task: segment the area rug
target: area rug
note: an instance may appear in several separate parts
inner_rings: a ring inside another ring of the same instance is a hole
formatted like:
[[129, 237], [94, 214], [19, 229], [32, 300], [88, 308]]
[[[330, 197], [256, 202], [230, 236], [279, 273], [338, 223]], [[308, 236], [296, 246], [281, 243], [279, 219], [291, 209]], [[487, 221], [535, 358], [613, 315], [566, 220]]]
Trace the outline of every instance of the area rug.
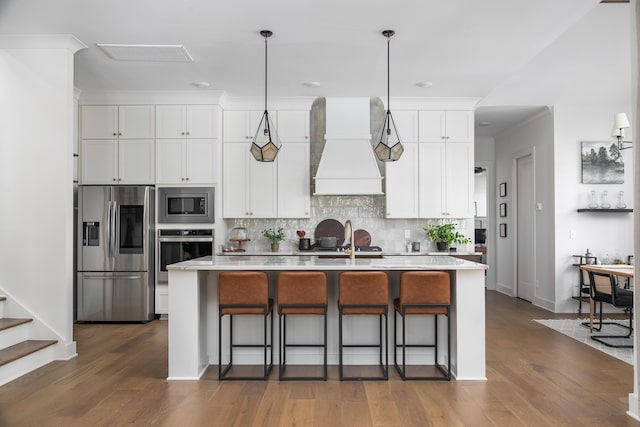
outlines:
[[[557, 331], [574, 339], [601, 351], [625, 362], [629, 364], [633, 364], [633, 348], [616, 348], [608, 347], [590, 338], [592, 334], [589, 330], [589, 328], [582, 325], [585, 319], [534, 319], [534, 321]], [[594, 330], [592, 335], [624, 335], [627, 330], [617, 325], [610, 325], [604, 324], [602, 330], [598, 332]], [[620, 320], [615, 321], [628, 326], [628, 321]], [[632, 343], [631, 339], [625, 339], [624, 343]], [[605, 318], [604, 322], [613, 321]], [[616, 342], [617, 345], [622, 342]]]

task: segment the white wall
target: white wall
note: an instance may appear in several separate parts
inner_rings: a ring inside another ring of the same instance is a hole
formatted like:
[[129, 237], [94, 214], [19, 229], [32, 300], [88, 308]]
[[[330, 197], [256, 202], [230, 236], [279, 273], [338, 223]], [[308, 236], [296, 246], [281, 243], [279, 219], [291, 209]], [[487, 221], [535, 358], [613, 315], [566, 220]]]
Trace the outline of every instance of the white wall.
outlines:
[[486, 273], [486, 288], [492, 290], [496, 289], [497, 271], [498, 266], [497, 261], [497, 251], [496, 222], [497, 211], [496, 210], [496, 163], [495, 140], [492, 138], [476, 138], [474, 150], [475, 160], [475, 166], [482, 166], [486, 168], [486, 192], [487, 214], [486, 220], [487, 236], [487, 256], [486, 261], [490, 268]]
[[[614, 207], [617, 201], [616, 196], [619, 190], [624, 190], [626, 207], [633, 208], [633, 184], [634, 170], [632, 149], [623, 151], [625, 166], [625, 177], [624, 184], [581, 184], [580, 141], [614, 141], [610, 136], [614, 113], [625, 112], [631, 117], [631, 101], [629, 92], [629, 99], [612, 101], [602, 100], [589, 104], [582, 103], [578, 105], [562, 104], [555, 106], [555, 204], [556, 208], [555, 229], [556, 266], [555, 270], [556, 290], [555, 312], [575, 312], [578, 304], [570, 298], [577, 294], [578, 276], [575, 267], [570, 266], [575, 260], [572, 255], [585, 253], [587, 248], [596, 256], [600, 258], [607, 252], [612, 259], [617, 251], [624, 257], [633, 253], [633, 214], [625, 213], [610, 214], [604, 213], [576, 213], [577, 208], [586, 208], [588, 203], [588, 193], [592, 190], [596, 190], [599, 203], [601, 191], [607, 190], [609, 194], [609, 201]], [[627, 139], [632, 140], [631, 132], [626, 132]], [[575, 233], [575, 238], [570, 238], [572, 229]]]
[[534, 152], [535, 202], [542, 203], [543, 209], [534, 213], [535, 223], [531, 225], [535, 228], [535, 255], [531, 262], [535, 263], [536, 279], [539, 285], [535, 291], [535, 297], [532, 303], [553, 310], [555, 296], [554, 263], [554, 229], [553, 225], [554, 211], [554, 193], [553, 177], [554, 159], [553, 155], [554, 131], [553, 124], [554, 120], [551, 110], [546, 111], [496, 137], [495, 141], [496, 161], [496, 187], [503, 182], [507, 183], [507, 198], [496, 198], [494, 207], [496, 210], [499, 203], [507, 203], [508, 216], [498, 220], [507, 224], [508, 237], [498, 237], [498, 231], [494, 230], [494, 238], [497, 242], [497, 267], [496, 290], [515, 296], [516, 290], [515, 282], [516, 264], [514, 233], [509, 231], [515, 228], [514, 216], [508, 213], [514, 211], [514, 183], [512, 178], [514, 171], [514, 159], [518, 153], [529, 151]]
[[73, 270], [72, 266], [73, 188], [73, 53], [83, 45], [71, 36], [27, 37], [0, 37], [0, 129], [0, 198], [2, 205], [0, 212], [0, 288], [13, 300], [21, 304], [65, 341], [70, 355], [75, 353], [72, 329]]

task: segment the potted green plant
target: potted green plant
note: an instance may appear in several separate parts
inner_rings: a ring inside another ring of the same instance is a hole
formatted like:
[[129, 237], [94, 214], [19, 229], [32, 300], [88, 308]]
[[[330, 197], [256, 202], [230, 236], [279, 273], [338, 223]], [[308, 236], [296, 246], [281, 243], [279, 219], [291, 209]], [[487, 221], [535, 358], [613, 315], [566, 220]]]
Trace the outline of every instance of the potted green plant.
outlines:
[[263, 230], [262, 233], [265, 238], [271, 242], [271, 248], [272, 252], [277, 252], [279, 249], [279, 242], [284, 239], [284, 234], [283, 230], [280, 226], [277, 230], [273, 228], [268, 228]]
[[454, 244], [465, 244], [472, 241], [456, 230], [456, 224], [452, 223], [445, 223], [447, 224], [434, 225], [423, 228], [426, 232], [429, 239], [435, 243], [439, 251], [445, 251], [450, 248]]

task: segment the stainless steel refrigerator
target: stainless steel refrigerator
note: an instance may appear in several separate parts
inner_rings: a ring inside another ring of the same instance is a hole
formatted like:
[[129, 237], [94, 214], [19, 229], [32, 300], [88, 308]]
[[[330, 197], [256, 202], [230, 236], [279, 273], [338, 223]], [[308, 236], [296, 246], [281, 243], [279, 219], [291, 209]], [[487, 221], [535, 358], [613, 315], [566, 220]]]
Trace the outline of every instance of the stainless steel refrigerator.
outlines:
[[149, 321], [154, 317], [154, 264], [155, 192], [154, 187], [144, 186], [81, 186], [79, 190], [77, 301], [77, 321], [102, 321], [106, 322]]

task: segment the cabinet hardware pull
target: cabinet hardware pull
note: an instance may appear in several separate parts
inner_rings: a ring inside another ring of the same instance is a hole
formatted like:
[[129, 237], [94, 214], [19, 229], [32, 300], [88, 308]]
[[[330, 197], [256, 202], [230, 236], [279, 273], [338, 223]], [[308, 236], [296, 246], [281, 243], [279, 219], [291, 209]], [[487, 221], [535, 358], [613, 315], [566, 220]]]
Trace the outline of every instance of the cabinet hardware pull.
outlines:
[[117, 134], [120, 136], [122, 136], [122, 133], [120, 132]]
[[113, 136], [116, 136], [116, 132], [115, 133], [114, 131]]
[[185, 135], [185, 132], [181, 132], [181, 135]]

